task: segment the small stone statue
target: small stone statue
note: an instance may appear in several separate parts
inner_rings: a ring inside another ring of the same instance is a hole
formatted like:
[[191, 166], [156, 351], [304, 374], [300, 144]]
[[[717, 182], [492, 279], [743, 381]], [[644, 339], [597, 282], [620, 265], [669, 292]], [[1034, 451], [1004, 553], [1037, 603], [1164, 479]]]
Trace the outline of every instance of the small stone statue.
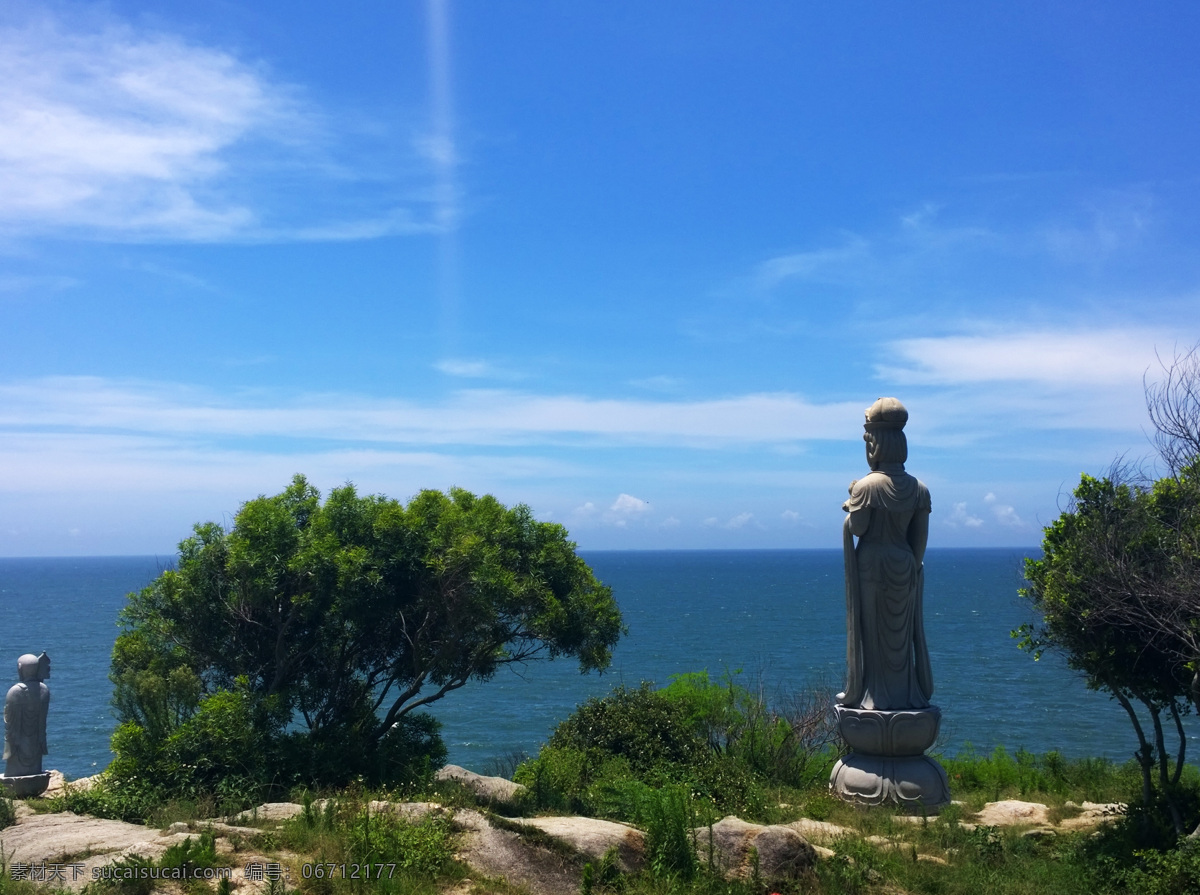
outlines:
[[909, 417], [906, 408], [896, 398], [880, 398], [866, 412], [864, 437], [870, 474], [851, 484], [843, 529], [847, 615], [847, 685], [834, 701], [840, 732], [853, 751], [835, 765], [830, 786], [842, 799], [869, 804], [893, 801], [914, 810], [936, 809], [949, 802], [948, 782], [940, 764], [922, 753], [935, 741], [940, 723], [940, 710], [931, 704], [933, 681], [923, 622], [924, 579], [923, 566], [931, 504], [928, 488], [904, 470], [908, 446], [903, 429]]
[[12, 796], [23, 797], [40, 794], [48, 787], [50, 774], [42, 771], [42, 756], [48, 753], [46, 731], [50, 692], [44, 681], [50, 677], [50, 658], [43, 651], [40, 656], [25, 654], [18, 658], [19, 682], [9, 689], [4, 704], [5, 740], [3, 757], [6, 763], [5, 772], [0, 781]]

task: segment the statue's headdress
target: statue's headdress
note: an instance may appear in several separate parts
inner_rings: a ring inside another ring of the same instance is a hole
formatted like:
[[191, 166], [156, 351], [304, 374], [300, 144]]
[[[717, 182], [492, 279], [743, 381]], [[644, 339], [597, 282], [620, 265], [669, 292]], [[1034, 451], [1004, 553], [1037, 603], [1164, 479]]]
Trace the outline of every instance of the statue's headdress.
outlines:
[[903, 430], [908, 418], [908, 411], [900, 401], [893, 397], [881, 397], [865, 411], [865, 421], [864, 426], [867, 431], [886, 430]]

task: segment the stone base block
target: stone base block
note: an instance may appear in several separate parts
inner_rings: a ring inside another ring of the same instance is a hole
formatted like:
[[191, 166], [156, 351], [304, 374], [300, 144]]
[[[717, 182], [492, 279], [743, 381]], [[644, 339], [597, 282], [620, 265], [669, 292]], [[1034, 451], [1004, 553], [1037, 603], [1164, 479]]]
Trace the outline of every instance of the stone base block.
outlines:
[[42, 794], [49, 786], [51, 776], [49, 772], [24, 776], [10, 777], [6, 775], [0, 775], [0, 783], [4, 788], [9, 796], [15, 798], [21, 798], [34, 797]]
[[852, 753], [837, 763], [831, 775], [830, 788], [836, 795], [844, 800], [866, 805], [895, 803], [912, 812], [936, 812], [951, 802], [947, 777], [944, 770], [936, 760], [924, 755], [916, 756], [889, 757]]

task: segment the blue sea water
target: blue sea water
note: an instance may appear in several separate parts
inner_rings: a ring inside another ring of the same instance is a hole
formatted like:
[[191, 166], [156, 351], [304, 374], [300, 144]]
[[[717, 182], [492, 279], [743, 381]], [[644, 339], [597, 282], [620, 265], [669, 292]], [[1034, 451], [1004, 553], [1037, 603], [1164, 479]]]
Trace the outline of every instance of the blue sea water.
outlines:
[[[643, 680], [664, 684], [675, 674], [704, 670], [715, 676], [742, 669], [742, 679], [782, 695], [814, 681], [840, 685], [845, 663], [844, 593], [840, 550], [772, 551], [639, 551], [583, 552], [599, 578], [612, 587], [629, 628], [606, 675], [582, 675], [572, 661], [536, 662], [499, 672], [491, 681], [466, 686], [430, 707], [442, 723], [451, 761], [482, 772], [513, 753], [534, 753], [552, 730], [580, 702], [620, 684], [635, 686]], [[981, 751], [1000, 745], [1040, 752], [1057, 749], [1070, 756], [1103, 755], [1120, 761], [1131, 756], [1137, 743], [1124, 712], [1103, 694], [1089, 691], [1059, 657], [1048, 655], [1036, 662], [1019, 650], [1008, 632], [1032, 617], [1019, 597], [1023, 552], [1010, 550], [934, 550], [926, 557], [926, 627], [943, 727], [944, 751], [953, 754], [969, 744]], [[109, 762], [108, 740], [114, 725], [109, 703], [108, 663], [125, 595], [148, 584], [171, 560], [152, 557], [0, 559], [0, 673], [0, 683], [16, 680], [16, 659], [21, 653], [47, 651], [53, 660], [48, 766], [75, 777], [94, 773]]]

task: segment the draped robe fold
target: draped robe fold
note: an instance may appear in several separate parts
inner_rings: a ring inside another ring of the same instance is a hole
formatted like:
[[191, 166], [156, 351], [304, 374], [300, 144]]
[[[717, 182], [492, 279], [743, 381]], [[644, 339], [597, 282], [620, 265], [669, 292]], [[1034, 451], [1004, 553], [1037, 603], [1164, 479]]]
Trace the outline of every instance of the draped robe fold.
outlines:
[[[855, 482], [844, 508], [847, 512], [843, 538], [847, 609], [847, 689], [836, 697], [840, 705], [858, 708], [892, 710], [927, 707], [933, 692], [932, 676], [923, 625], [923, 564], [913, 552], [912, 535], [914, 519], [931, 511], [930, 491], [916, 478], [903, 472], [889, 474], [876, 471]], [[869, 509], [869, 521], [856, 546], [851, 524], [855, 514]]]

